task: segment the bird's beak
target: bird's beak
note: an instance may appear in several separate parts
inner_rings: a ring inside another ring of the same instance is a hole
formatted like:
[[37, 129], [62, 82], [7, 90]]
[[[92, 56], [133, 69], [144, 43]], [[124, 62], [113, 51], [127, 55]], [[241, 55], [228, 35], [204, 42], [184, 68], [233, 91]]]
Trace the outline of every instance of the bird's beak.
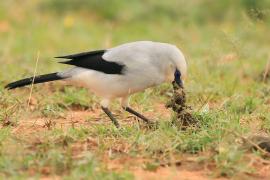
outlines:
[[182, 79], [181, 78], [181, 74], [179, 70], [176, 70], [174, 76], [174, 81], [179, 87], [184, 88]]
[[175, 80], [176, 83], [179, 87], [184, 88], [183, 84], [183, 80], [182, 82], [181, 78], [177, 79], [175, 79]]

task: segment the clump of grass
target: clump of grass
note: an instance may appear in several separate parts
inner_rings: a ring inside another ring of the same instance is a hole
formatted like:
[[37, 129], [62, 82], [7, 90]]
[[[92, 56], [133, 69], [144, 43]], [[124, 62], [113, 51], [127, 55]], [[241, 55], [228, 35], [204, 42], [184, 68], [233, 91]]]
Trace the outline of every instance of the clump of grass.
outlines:
[[220, 176], [231, 177], [237, 173], [240, 172], [249, 172], [248, 166], [243, 160], [244, 156], [244, 152], [243, 151], [239, 151], [236, 146], [234, 146], [228, 145], [224, 147], [219, 149], [219, 152], [213, 157], [216, 164], [217, 165], [216, 176]]
[[45, 117], [56, 118], [63, 117], [63, 107], [62, 109], [59, 105], [55, 104], [49, 104], [45, 105], [44, 109], [41, 111], [43, 116]]
[[73, 87], [66, 87], [64, 88], [63, 88], [62, 92], [58, 92], [55, 97], [54, 100], [58, 103], [58, 107], [62, 107], [67, 109], [71, 108], [69, 109], [79, 110], [77, 109], [85, 110], [92, 107], [94, 104], [95, 106], [95, 102], [93, 99], [94, 97], [89, 95], [91, 94], [85, 89], [81, 89]]
[[174, 89], [172, 98], [171, 99], [166, 105], [167, 108], [172, 108], [175, 113], [176, 113], [176, 117], [172, 120], [172, 124], [176, 125], [178, 127], [182, 128], [186, 128], [190, 126], [198, 125], [198, 120], [190, 113], [191, 107], [187, 106], [186, 103], [186, 96], [183, 88], [176, 84], [175, 80], [173, 83], [173, 89]]
[[10, 126], [16, 126], [17, 122], [16, 121], [16, 114], [19, 108], [19, 104], [15, 102], [16, 103], [10, 106], [5, 109], [1, 109], [0, 112], [0, 120], [3, 127]]

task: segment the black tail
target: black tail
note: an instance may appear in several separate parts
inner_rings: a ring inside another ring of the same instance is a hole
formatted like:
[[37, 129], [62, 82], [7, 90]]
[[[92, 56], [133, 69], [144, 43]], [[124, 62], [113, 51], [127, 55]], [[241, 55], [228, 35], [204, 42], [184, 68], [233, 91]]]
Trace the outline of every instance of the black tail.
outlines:
[[11, 83], [6, 85], [5, 88], [10, 89], [14, 89], [20, 87], [21, 87], [32, 84], [32, 83], [35, 84], [47, 82], [52, 81], [63, 79], [64, 79], [64, 78], [56, 74], [59, 74], [57, 73], [50, 73], [52, 74], [47, 74], [34, 77], [32, 77], [24, 79], [17, 81]]

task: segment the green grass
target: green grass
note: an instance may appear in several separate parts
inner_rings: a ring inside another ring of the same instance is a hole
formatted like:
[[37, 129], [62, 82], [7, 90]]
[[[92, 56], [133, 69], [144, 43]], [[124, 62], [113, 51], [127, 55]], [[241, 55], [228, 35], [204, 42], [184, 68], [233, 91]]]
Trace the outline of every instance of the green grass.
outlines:
[[[194, 1], [178, 1], [174, 0], [163, 2], [148, 0], [144, 3], [140, 1], [114, 1], [109, 6], [107, 1], [51, 1], [27, 1], [23, 3], [15, 0], [0, 2], [0, 124], [0, 177], [17, 179], [49, 177], [62, 177], [66, 179], [135, 179], [132, 169], [137, 168], [146, 171], [157, 171], [164, 164], [172, 164], [176, 160], [180, 160], [184, 166], [190, 164], [200, 168], [208, 166], [212, 177], [244, 177], [249, 174], [256, 174], [256, 166], [250, 162], [254, 159], [260, 162], [270, 160], [259, 152], [242, 148], [242, 138], [256, 134], [268, 134], [270, 130], [270, 96], [269, 80], [262, 82], [262, 74], [269, 58], [270, 31], [269, 1], [221, 1], [214, 3], [208, 0]], [[200, 121], [200, 127], [182, 130], [170, 124], [167, 113], [158, 107], [167, 102], [172, 87], [168, 83], [132, 96], [130, 103], [134, 108], [161, 122], [156, 129], [148, 129], [124, 112], [119, 112], [120, 107], [117, 101], [111, 105], [123, 128], [117, 130], [99, 109], [99, 98], [86, 90], [68, 86], [64, 88], [61, 83], [54, 83], [34, 86], [31, 102], [28, 108], [30, 87], [7, 92], [3, 86], [10, 81], [33, 75], [37, 54], [41, 53], [37, 69], [38, 74], [62, 70], [67, 67], [56, 62], [55, 56], [90, 50], [105, 48], [136, 40], [153, 40], [176, 44], [184, 53], [187, 59], [189, 69], [185, 87], [188, 103], [193, 108], [194, 114]], [[87, 117], [77, 117], [71, 113], [86, 111]], [[116, 170], [110, 167], [116, 162]], [[38, 124], [33, 125], [36, 119]], [[97, 122], [94, 117], [99, 117]]]

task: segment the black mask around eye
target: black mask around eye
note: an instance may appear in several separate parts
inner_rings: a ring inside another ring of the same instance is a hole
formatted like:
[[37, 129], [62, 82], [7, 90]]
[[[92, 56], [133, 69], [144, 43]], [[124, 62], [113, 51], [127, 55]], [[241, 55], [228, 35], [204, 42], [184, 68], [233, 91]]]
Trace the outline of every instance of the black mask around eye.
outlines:
[[176, 82], [176, 84], [182, 88], [183, 88], [183, 83], [181, 79], [181, 74], [179, 70], [177, 68], [174, 74], [174, 82]]

